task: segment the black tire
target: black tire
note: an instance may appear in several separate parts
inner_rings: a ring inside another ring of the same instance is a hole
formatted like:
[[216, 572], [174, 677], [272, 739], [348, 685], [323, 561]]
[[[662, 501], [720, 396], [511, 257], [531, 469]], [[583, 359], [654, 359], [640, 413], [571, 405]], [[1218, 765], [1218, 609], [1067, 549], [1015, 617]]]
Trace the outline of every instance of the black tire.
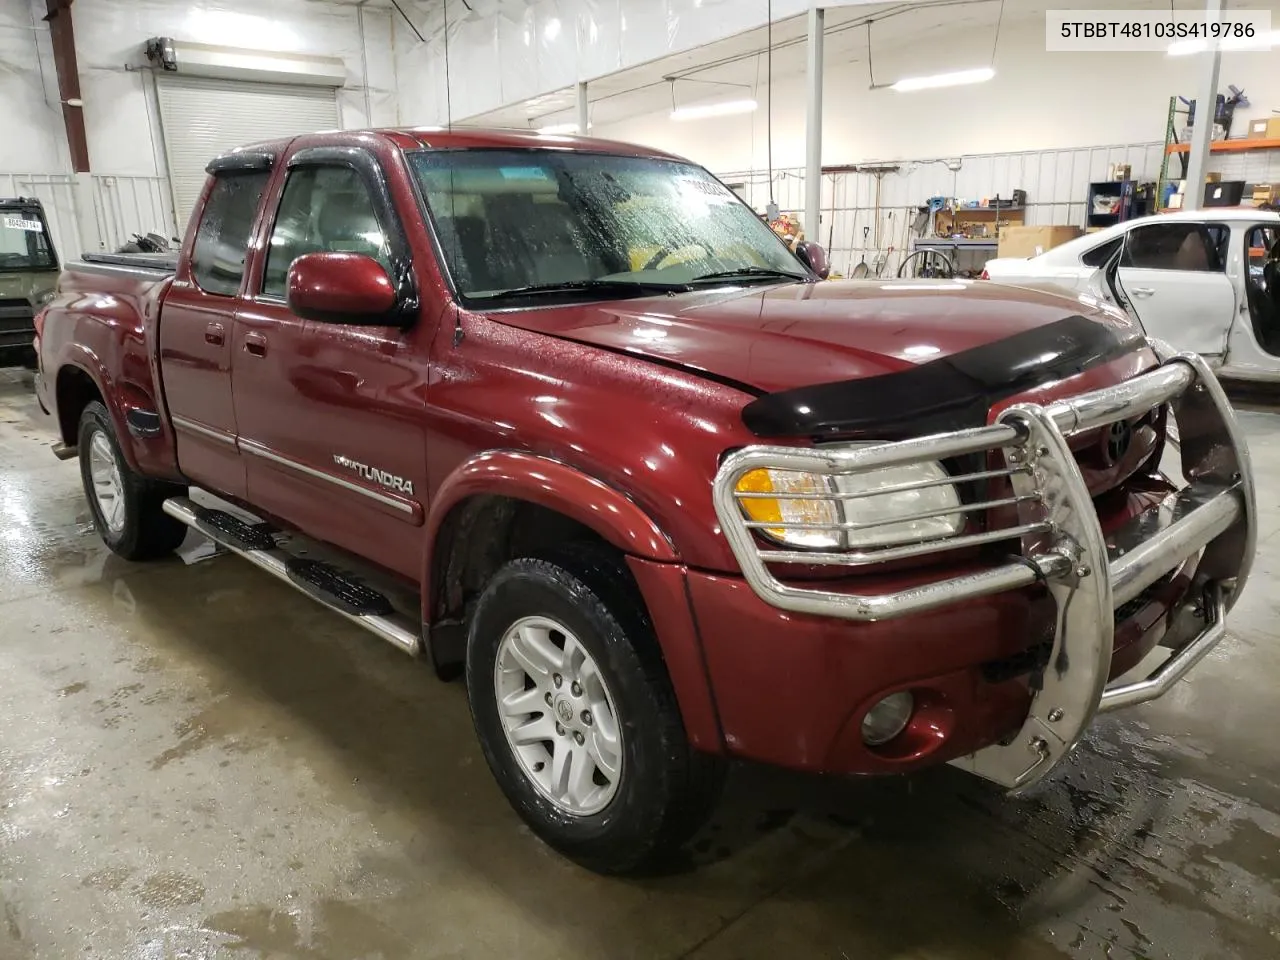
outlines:
[[[628, 572], [615, 557], [586, 545], [546, 559], [516, 559], [496, 572], [477, 602], [468, 637], [466, 678], [473, 721], [489, 766], [512, 806], [540, 838], [571, 860], [602, 874], [639, 875], [671, 868], [680, 858], [684, 844], [708, 818], [719, 796], [724, 774], [722, 759], [697, 752], [690, 746], [654, 632]], [[510, 626], [526, 616], [546, 616], [567, 626], [594, 660], [609, 689], [622, 732], [622, 770], [614, 798], [597, 814], [582, 816], [564, 812], [534, 786], [509, 746], [499, 713], [493, 679], [499, 647]]]
[[[79, 463], [84, 491], [100, 536], [111, 550], [129, 561], [144, 561], [158, 558], [172, 553], [184, 540], [187, 529], [181, 522], [163, 512], [161, 505], [168, 497], [185, 494], [186, 488], [174, 484], [150, 480], [133, 472], [123, 456], [111, 417], [102, 402], [93, 401], [86, 406], [79, 421], [78, 436]], [[113, 531], [105, 518], [95, 490], [91, 472], [91, 444], [99, 434], [105, 438], [119, 474], [124, 517], [120, 530]]]

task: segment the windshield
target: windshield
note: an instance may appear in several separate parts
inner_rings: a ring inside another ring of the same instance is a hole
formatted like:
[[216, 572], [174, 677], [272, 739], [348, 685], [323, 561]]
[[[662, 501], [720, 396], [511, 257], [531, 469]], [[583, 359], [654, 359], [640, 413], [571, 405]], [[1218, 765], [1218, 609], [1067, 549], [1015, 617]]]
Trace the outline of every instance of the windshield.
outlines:
[[25, 210], [9, 208], [0, 211], [0, 271], [15, 271], [56, 268], [57, 264], [45, 230], [45, 225], [38, 211], [33, 209]]
[[447, 266], [460, 295], [467, 300], [485, 302], [537, 294], [589, 297], [652, 295], [656, 292], [719, 284], [809, 280], [813, 278], [764, 221], [726, 187], [701, 168], [675, 161], [549, 150], [448, 150], [416, 153], [410, 158], [434, 222]]

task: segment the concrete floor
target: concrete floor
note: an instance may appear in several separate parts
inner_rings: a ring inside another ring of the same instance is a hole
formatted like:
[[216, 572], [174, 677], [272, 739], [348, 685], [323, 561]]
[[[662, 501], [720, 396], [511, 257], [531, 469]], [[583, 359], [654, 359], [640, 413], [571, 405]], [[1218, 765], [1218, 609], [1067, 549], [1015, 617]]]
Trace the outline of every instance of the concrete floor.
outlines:
[[1280, 956], [1280, 750], [1276, 749], [1280, 623], [1280, 418], [1260, 412], [1243, 413], [1266, 506], [1255, 578], [1233, 616], [1230, 639], [1165, 700], [1100, 720], [1066, 772], [1028, 799], [1010, 800], [950, 768], [899, 781], [821, 782], [756, 770], [735, 770], [723, 809], [698, 847], [695, 871], [644, 883], [600, 879], [558, 858], [525, 831], [495, 787], [473, 739], [462, 688], [437, 683], [425, 669], [233, 557], [134, 566], [110, 556], [91, 528], [75, 462], [59, 463], [48, 451], [51, 424], [33, 404], [29, 376], [0, 370], [0, 960], [39, 958], [527, 958], [832, 958], [1259, 958]]

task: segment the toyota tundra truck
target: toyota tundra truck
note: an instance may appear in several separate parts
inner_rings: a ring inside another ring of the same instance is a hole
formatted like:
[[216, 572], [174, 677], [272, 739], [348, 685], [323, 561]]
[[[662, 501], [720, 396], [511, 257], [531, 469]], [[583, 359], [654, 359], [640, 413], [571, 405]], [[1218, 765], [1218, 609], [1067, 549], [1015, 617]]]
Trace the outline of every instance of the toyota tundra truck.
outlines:
[[1147, 340], [1125, 315], [1100, 301], [987, 282], [825, 282], [825, 253], [813, 243], [790, 250], [752, 210], [703, 168], [659, 151], [605, 141], [492, 131], [330, 132], [254, 145], [215, 158], [180, 252], [172, 257], [89, 255], [65, 267], [56, 296], [38, 318], [39, 398], [60, 429], [59, 456], [77, 458], [97, 530], [115, 553], [135, 562], [169, 555], [192, 528], [447, 676], [464, 673], [475, 730], [490, 769], [518, 814], [553, 848], [599, 872], [636, 873], [670, 861], [713, 809], [727, 761], [737, 758], [830, 775], [897, 774], [949, 762], [1015, 792], [1059, 769], [1097, 714], [1161, 696], [1224, 637], [1224, 617], [1245, 586], [1256, 538], [1249, 456], [1222, 389], [1202, 360]]

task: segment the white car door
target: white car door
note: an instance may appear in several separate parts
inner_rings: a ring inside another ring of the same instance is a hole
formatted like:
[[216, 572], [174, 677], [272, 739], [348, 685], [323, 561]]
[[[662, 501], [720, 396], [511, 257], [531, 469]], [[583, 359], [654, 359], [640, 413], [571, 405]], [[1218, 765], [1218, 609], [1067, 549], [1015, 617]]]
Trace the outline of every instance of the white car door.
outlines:
[[1199, 353], [1210, 358], [1221, 358], [1237, 308], [1235, 287], [1225, 272], [1227, 246], [1231, 232], [1225, 225], [1181, 220], [1141, 225], [1129, 231], [1117, 277], [1148, 335], [1166, 341], [1178, 350]]

